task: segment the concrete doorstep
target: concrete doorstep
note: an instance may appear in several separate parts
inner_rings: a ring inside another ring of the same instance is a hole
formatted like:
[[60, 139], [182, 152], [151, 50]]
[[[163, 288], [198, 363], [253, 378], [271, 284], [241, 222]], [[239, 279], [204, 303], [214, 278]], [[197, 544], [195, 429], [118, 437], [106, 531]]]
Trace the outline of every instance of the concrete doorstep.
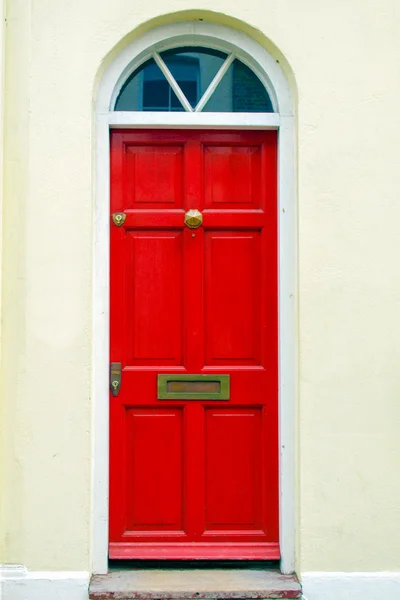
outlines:
[[282, 575], [278, 570], [228, 569], [163, 569], [121, 570], [111, 571], [106, 575], [94, 575], [91, 580], [89, 590], [89, 597], [93, 600], [107, 600], [166, 599], [200, 599], [204, 598], [225, 599], [233, 598], [272, 599], [292, 599], [301, 598], [301, 587], [295, 575]]

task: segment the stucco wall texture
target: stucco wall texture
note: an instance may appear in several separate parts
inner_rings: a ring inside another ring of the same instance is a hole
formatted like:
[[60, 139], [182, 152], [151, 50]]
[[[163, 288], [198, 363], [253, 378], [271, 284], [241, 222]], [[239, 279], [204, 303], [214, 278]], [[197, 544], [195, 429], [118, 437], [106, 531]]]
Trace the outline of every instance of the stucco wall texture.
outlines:
[[399, 152], [400, 126], [400, 3], [396, 0], [249, 0], [233, 3], [227, 0], [153, 0], [146, 2], [123, 0], [7, 0], [5, 87], [5, 118], [1, 410], [1, 454], [0, 563], [21, 563], [35, 570], [90, 570], [91, 484], [91, 332], [94, 100], [102, 69], [121, 43], [158, 24], [196, 18], [213, 21], [247, 32], [279, 58], [289, 80], [296, 103], [298, 152], [299, 396], [297, 402], [298, 448], [297, 571], [399, 571], [400, 497], [399, 457], [400, 453], [400, 266], [400, 183]]

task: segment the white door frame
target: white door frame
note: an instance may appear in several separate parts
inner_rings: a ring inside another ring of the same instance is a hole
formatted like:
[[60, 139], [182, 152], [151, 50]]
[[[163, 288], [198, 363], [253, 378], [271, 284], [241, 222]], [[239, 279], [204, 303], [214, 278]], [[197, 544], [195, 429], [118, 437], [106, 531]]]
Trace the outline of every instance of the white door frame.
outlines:
[[[277, 129], [279, 133], [278, 154], [278, 175], [279, 333], [279, 426], [280, 466], [279, 485], [281, 569], [284, 573], [293, 573], [295, 564], [295, 421], [297, 389], [297, 235], [295, 156], [295, 131], [293, 107], [289, 85], [277, 61], [260, 45], [245, 34], [216, 24], [196, 21], [176, 23], [158, 27], [135, 39], [118, 54], [106, 69], [99, 87], [96, 106], [95, 135], [96, 150], [95, 165], [93, 308], [92, 400], [93, 404], [92, 467], [92, 537], [91, 542], [92, 572], [98, 574], [106, 573], [108, 568], [109, 406], [109, 207], [110, 189], [109, 136], [110, 128], [190, 128]], [[238, 57], [257, 73], [269, 92], [275, 111], [269, 114], [211, 113], [188, 113], [113, 112], [112, 109], [121, 86], [132, 71], [150, 56], [151, 52], [185, 44], [207, 46], [237, 53]]]

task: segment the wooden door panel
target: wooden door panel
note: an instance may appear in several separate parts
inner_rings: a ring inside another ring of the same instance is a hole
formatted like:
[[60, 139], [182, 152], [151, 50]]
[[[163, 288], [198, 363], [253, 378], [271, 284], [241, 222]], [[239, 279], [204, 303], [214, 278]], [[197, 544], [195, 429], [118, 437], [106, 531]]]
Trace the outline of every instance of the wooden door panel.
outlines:
[[[205, 307], [206, 365], [259, 365], [261, 358], [261, 288], [260, 284], [261, 252], [260, 233], [252, 231], [207, 231], [205, 235]], [[246, 319], [241, 318], [241, 315], [247, 315]]]
[[221, 533], [236, 530], [244, 530], [248, 533], [254, 530], [261, 530], [262, 499], [261, 490], [262, 475], [261, 470], [262, 454], [261, 431], [261, 407], [256, 408], [231, 407], [227, 408], [205, 408], [205, 532], [215, 530]]
[[125, 156], [124, 167], [125, 175], [123, 179], [124, 185], [126, 208], [138, 209], [153, 208], [157, 209], [166, 208], [181, 208], [183, 204], [183, 146], [137, 145], [124, 144]]
[[[278, 520], [277, 247], [276, 206], [276, 132], [185, 131], [113, 131], [111, 138], [111, 212], [125, 212], [126, 220], [121, 228], [111, 224], [111, 292], [110, 361], [122, 362], [122, 380], [118, 397], [110, 396], [110, 558], [166, 559], [203, 558], [224, 559], [274, 559], [279, 557]], [[225, 374], [230, 376], [230, 397], [225, 400], [157, 399], [157, 376], [165, 374]], [[183, 224], [185, 211], [195, 207], [203, 213], [203, 226], [192, 231]]]
[[261, 185], [261, 145], [256, 146], [242, 145], [244, 146], [230, 144], [225, 146], [219, 145], [204, 145], [205, 208], [231, 209], [245, 208], [259, 209], [262, 202]]
[[127, 530], [137, 532], [174, 531], [183, 530], [184, 523], [183, 508], [184, 491], [183, 416], [183, 408], [131, 408], [126, 411], [127, 425]]
[[127, 263], [126, 284], [126, 327], [126, 365], [182, 365], [183, 315], [182, 231], [132, 231], [128, 232], [124, 253]]

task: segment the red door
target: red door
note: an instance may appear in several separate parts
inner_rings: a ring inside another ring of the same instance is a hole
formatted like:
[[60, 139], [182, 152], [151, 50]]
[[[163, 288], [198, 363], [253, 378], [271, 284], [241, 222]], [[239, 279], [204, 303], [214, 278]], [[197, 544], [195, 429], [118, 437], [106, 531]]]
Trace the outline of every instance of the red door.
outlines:
[[[111, 136], [111, 213], [124, 213], [111, 222], [111, 361], [122, 364], [121, 383], [110, 397], [110, 559], [279, 559], [278, 521], [277, 247], [276, 132], [164, 131], [114, 131]], [[185, 212], [197, 208], [204, 222], [195, 229], [185, 224]]]

